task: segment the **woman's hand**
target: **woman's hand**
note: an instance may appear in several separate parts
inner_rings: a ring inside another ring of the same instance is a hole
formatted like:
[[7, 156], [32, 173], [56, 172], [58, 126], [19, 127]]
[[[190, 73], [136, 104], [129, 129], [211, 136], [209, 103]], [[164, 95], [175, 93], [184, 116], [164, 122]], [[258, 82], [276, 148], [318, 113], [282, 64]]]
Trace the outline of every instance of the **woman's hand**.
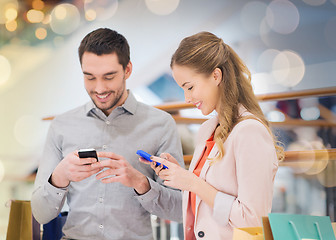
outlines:
[[[139, 160], [141, 162], [150, 165], [153, 170], [155, 171], [156, 175], [160, 176], [159, 175], [159, 172], [163, 169], [163, 165], [158, 163], [154, 161], [151, 162], [142, 157], [140, 157]], [[161, 153], [159, 157], [167, 160], [173, 163], [178, 164], [177, 160], [169, 154], [167, 153]]]
[[[164, 184], [167, 186], [186, 191], [192, 192], [196, 194], [212, 208], [213, 208], [214, 204], [214, 200], [218, 191], [218, 190], [199, 177], [198, 177], [193, 173], [179, 166], [177, 160], [170, 155], [166, 153], [162, 153], [159, 157], [152, 156], [151, 158], [152, 162], [147, 161], [146, 159], [140, 158], [140, 161], [151, 165], [151, 166], [159, 177], [164, 180]], [[169, 168], [167, 169], [163, 169], [163, 164]], [[161, 164], [157, 166], [157, 163], [161, 163]]]
[[[192, 191], [193, 187], [197, 184], [198, 178], [196, 175], [182, 167], [178, 165], [178, 164], [177, 160], [167, 153], [163, 153], [158, 157], [152, 156], [151, 159], [152, 159], [154, 164], [150, 166], [153, 166], [157, 164], [155, 163], [162, 163], [158, 166], [153, 168], [159, 177], [164, 180], [164, 184], [167, 186], [183, 190]], [[168, 169], [163, 169], [163, 168], [162, 164], [168, 167]]]

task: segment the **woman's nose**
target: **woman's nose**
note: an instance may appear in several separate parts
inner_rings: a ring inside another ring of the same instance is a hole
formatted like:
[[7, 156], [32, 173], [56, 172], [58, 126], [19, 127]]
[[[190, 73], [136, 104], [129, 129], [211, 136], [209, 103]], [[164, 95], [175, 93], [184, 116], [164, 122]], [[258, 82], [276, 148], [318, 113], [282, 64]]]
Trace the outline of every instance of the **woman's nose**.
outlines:
[[187, 103], [191, 103], [192, 101], [191, 100], [191, 96], [190, 96], [186, 94], [185, 95], [185, 102]]

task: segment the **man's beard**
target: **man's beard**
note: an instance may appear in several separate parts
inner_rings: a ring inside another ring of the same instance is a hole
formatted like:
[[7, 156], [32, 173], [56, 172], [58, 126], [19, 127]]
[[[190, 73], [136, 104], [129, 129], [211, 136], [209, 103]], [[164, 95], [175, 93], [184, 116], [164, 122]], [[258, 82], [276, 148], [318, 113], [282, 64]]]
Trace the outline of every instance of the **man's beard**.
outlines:
[[112, 95], [116, 94], [115, 95], [114, 101], [111, 104], [107, 106], [102, 108], [100, 107], [99, 106], [100, 103], [93, 100], [93, 98], [91, 98], [94, 103], [96, 107], [105, 112], [115, 107], [119, 102], [125, 92], [126, 84], [123, 84], [123, 87], [120, 89], [116, 91], [118, 92], [112, 91], [108, 93]]

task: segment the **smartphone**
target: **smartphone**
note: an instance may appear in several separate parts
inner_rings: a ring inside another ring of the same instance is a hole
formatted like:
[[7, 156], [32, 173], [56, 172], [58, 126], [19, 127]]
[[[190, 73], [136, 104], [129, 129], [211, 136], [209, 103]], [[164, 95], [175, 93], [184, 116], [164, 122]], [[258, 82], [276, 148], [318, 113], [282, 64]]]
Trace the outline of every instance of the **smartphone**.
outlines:
[[[136, 153], [140, 156], [151, 162], [152, 162], [154, 161], [150, 159], [151, 156], [152, 155], [142, 150], [138, 150]], [[168, 167], [164, 165], [163, 164], [163, 169], [168, 169]], [[156, 162], [157, 166], [161, 165], [161, 163]]]
[[95, 158], [98, 162], [98, 158], [97, 153], [95, 149], [91, 148], [92, 149], [80, 149], [78, 152], [79, 157], [82, 158]]

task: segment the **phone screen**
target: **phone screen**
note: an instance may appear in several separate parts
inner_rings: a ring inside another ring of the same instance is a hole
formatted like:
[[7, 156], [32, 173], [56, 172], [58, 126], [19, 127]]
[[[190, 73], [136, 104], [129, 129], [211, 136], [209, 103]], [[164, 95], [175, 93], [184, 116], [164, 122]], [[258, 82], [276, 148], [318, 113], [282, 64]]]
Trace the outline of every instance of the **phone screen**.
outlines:
[[80, 149], [78, 152], [79, 157], [82, 158], [96, 158], [98, 162], [98, 160], [97, 153], [95, 149]]

